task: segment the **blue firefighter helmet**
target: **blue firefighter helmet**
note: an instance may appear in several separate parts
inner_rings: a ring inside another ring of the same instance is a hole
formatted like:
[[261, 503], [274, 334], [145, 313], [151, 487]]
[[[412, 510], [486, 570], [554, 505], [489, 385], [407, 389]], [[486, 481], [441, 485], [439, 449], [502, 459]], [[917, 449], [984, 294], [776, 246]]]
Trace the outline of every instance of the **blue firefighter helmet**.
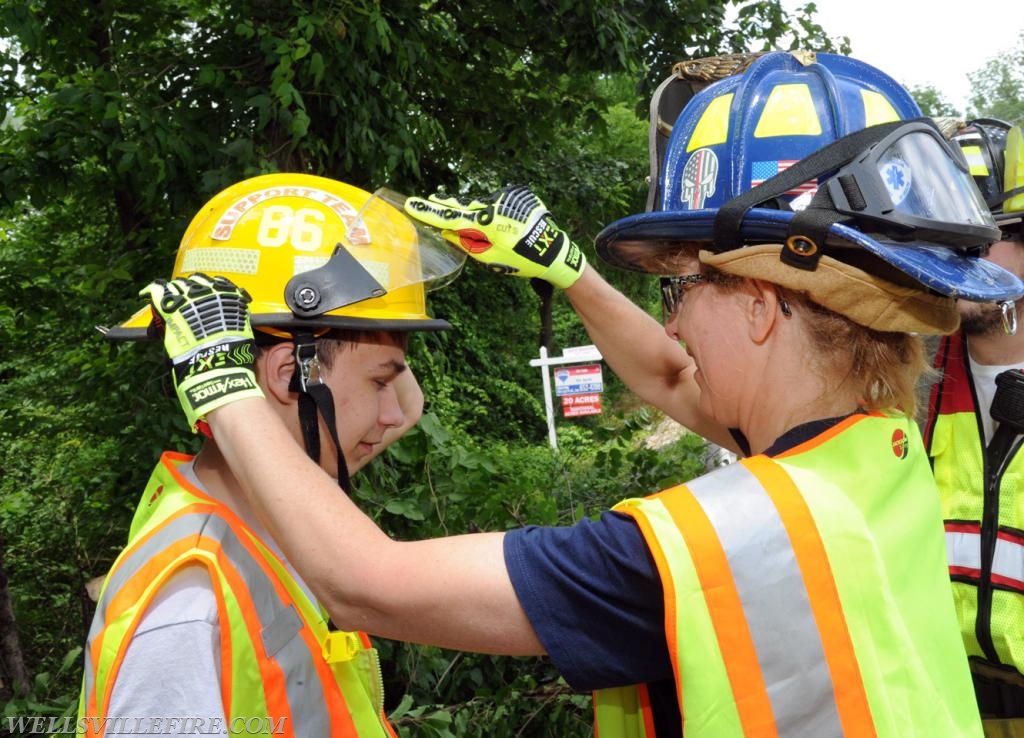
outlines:
[[658, 272], [659, 257], [690, 243], [713, 253], [768, 243], [782, 245], [779, 259], [793, 268], [814, 271], [821, 256], [828, 256], [895, 283], [949, 297], [998, 302], [1024, 296], [1024, 282], [977, 256], [983, 248], [999, 238], [999, 232], [958, 148], [948, 143], [898, 82], [868, 64], [841, 55], [774, 52], [758, 57], [744, 72], [713, 83], [693, 95], [674, 123], [659, 169], [654, 211], [626, 217], [607, 226], [597, 237], [598, 255], [616, 266], [637, 271]]

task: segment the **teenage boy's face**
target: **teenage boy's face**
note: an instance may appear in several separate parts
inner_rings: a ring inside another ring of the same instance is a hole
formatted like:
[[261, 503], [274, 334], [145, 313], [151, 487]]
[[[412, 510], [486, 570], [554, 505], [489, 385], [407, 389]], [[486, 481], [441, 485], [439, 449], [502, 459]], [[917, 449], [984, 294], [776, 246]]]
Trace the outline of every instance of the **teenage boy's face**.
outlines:
[[[350, 475], [368, 462], [387, 429], [401, 426], [406, 421], [395, 390], [394, 381], [406, 369], [404, 349], [383, 334], [379, 337], [369, 337], [356, 342], [347, 342], [335, 353], [330, 368], [321, 374], [333, 393], [339, 437]], [[337, 478], [337, 463], [333, 443], [321, 443], [323, 469]], [[321, 439], [330, 438], [321, 419]]]

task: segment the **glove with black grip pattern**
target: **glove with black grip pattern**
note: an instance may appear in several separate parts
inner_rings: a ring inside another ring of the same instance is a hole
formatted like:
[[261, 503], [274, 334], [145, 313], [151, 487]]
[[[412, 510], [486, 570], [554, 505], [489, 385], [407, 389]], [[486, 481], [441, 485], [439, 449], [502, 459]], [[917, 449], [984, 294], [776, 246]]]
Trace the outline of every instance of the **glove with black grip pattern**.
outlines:
[[249, 294], [225, 278], [198, 273], [186, 278], [154, 281], [139, 293], [149, 297], [157, 330], [162, 331], [165, 350], [172, 363], [172, 374], [177, 396], [191, 428], [209, 434], [204, 418], [212, 410], [240, 399], [264, 396], [255, 376], [255, 344], [248, 311]]

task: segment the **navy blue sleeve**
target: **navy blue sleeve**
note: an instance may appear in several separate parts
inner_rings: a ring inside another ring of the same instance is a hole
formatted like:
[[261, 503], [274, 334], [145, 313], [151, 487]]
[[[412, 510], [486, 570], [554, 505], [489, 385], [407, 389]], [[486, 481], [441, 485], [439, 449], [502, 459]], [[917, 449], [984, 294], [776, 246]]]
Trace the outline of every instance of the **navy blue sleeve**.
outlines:
[[527, 616], [557, 669], [572, 687], [583, 691], [672, 678], [672, 672], [664, 630], [664, 606], [661, 582], [647, 546], [632, 517], [608, 511], [597, 521], [585, 520], [571, 527], [528, 527], [506, 533], [503, 553], [510, 578]]

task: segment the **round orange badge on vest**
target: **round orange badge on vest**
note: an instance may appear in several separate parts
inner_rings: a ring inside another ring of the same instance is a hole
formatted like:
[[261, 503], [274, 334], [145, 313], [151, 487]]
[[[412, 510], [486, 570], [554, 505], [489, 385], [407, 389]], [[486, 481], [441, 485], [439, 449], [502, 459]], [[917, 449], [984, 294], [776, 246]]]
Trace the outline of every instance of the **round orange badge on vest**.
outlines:
[[891, 442], [893, 451], [897, 458], [901, 459], [906, 458], [908, 451], [908, 437], [902, 429], [898, 429], [893, 432]]

